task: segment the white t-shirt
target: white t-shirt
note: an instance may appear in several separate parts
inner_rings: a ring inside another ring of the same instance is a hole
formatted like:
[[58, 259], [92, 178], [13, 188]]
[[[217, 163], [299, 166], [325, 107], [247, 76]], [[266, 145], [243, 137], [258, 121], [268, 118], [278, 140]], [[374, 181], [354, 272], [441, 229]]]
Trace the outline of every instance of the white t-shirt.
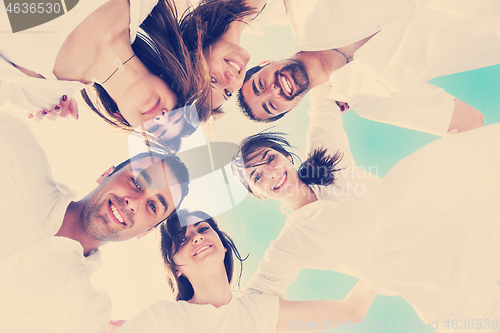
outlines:
[[[58, 80], [53, 73], [55, 62], [60, 49], [70, 33], [86, 18], [98, 8], [108, 1], [98, 0], [79, 1], [75, 7], [65, 14], [51, 21], [24, 31], [13, 33], [5, 23], [0, 26], [5, 30], [0, 31], [0, 106], [6, 105], [20, 107], [24, 112], [31, 113], [46, 109], [50, 110], [54, 105], [59, 103], [63, 95], [71, 96], [87, 86], [79, 81]], [[130, 43], [134, 42], [139, 25], [145, 20], [158, 1], [154, 0], [130, 0]], [[12, 63], [42, 75], [46, 79], [34, 78], [26, 75], [13, 66]]]
[[68, 238], [54, 236], [61, 226], [65, 212], [75, 194], [66, 187], [53, 181], [50, 168], [45, 154], [26, 124], [14, 117], [0, 112], [0, 173], [2, 177], [2, 186], [0, 192], [0, 206], [2, 213], [0, 221], [0, 332], [83, 332], [105, 332], [111, 309], [111, 303], [107, 292], [93, 288], [89, 281], [91, 275], [99, 266], [101, 261], [100, 252], [97, 251], [85, 258], [81, 244]]
[[160, 301], [153, 304], [141, 312], [115, 332], [119, 333], [137, 333], [174, 332], [178, 333], [187, 332], [228, 333], [258, 333], [275, 332], [279, 313], [279, 302], [277, 297], [261, 295], [250, 295], [237, 297], [233, 296], [229, 303], [217, 308], [211, 305], [201, 305], [193, 304], [183, 301], [178, 302]]

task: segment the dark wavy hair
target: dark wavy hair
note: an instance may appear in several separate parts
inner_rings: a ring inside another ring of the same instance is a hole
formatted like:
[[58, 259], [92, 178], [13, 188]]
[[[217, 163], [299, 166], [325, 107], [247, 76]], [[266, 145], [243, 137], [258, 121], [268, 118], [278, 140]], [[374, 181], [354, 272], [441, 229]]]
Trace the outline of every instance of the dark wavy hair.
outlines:
[[194, 216], [208, 223], [213, 230], [217, 233], [223, 245], [227, 250], [224, 259], [224, 264], [229, 284], [232, 282], [234, 275], [235, 258], [239, 261], [240, 265], [238, 280], [238, 288], [242, 272], [242, 262], [249, 256], [242, 258], [234, 243], [229, 235], [219, 229], [218, 225], [215, 219], [204, 212], [200, 211], [190, 212], [184, 209], [173, 212], [169, 217], [165, 223], [161, 225], [161, 252], [168, 275], [167, 276], [170, 288], [175, 296], [177, 301], [186, 301], [191, 299], [194, 295], [193, 287], [187, 277], [183, 275], [177, 277], [177, 266], [174, 261], [174, 257], [178, 252], [182, 244], [182, 239], [185, 237], [187, 225], [187, 217]]
[[[141, 25], [142, 32], [138, 32], [137, 37], [132, 46], [133, 51], [151, 73], [161, 78], [175, 94], [178, 100], [176, 108], [197, 102], [204, 103], [199, 98], [204, 95], [201, 91], [209, 82], [202, 82], [208, 78], [192, 74], [201, 71], [191, 60], [190, 55], [183, 41], [180, 30], [175, 5], [169, 0], [160, 0]], [[115, 117], [112, 113], [119, 113], [117, 104], [100, 84], [95, 83], [92, 88], [88, 88], [81, 91], [83, 99], [92, 110], [109, 124], [127, 131], [132, 131], [131, 125], [125, 120]]]
[[218, 108], [211, 110], [211, 105], [210, 94], [211, 90], [210, 73], [207, 62], [203, 55], [203, 50], [207, 48], [213, 43], [217, 41], [228, 30], [231, 23], [244, 17], [259, 12], [254, 8], [246, 5], [245, 0], [203, 0], [200, 4], [185, 15], [181, 21], [180, 26], [183, 40], [191, 56], [193, 63], [197, 64], [197, 68], [201, 69], [200, 75], [205, 77], [204, 81], [207, 85], [203, 89], [204, 96], [199, 99], [210, 103], [204, 103], [199, 109], [200, 121], [206, 121], [212, 114], [218, 114], [223, 112]]
[[[283, 137], [284, 133], [276, 132], [262, 132], [245, 138], [240, 144], [240, 152], [233, 160], [231, 165], [233, 174], [237, 177], [248, 192], [255, 196], [255, 194], [251, 189], [247, 181], [245, 169], [251, 167], [267, 164], [266, 160], [253, 163], [254, 159], [259, 155], [263, 148], [272, 148], [286, 157], [292, 157], [292, 165], [296, 158], [300, 163], [300, 159], [297, 155], [290, 151], [293, 146]], [[326, 186], [334, 183], [335, 179], [335, 172], [341, 170], [338, 165], [342, 158], [343, 154], [338, 150], [333, 156], [327, 154], [326, 149], [320, 148], [311, 153], [305, 161], [301, 163], [297, 171], [300, 180], [307, 185], [313, 184]]]

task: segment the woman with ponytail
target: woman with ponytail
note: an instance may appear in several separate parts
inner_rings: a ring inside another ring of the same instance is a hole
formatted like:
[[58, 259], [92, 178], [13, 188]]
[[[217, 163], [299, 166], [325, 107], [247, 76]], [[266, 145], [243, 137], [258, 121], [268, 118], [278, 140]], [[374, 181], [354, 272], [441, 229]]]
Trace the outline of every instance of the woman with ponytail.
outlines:
[[425, 323], [439, 322], [438, 331], [447, 331], [446, 323], [458, 318], [476, 318], [488, 323], [486, 329], [496, 325], [500, 316], [498, 269], [500, 265], [500, 213], [497, 208], [500, 197], [500, 123], [437, 140], [398, 162], [383, 180], [355, 166], [342, 123], [341, 113], [336, 103], [324, 98], [328, 93], [329, 86], [321, 86], [311, 91], [311, 109], [308, 113], [311, 118], [307, 133], [307, 150], [311, 155], [297, 171], [292, 163], [294, 155], [289, 152], [290, 145], [284, 138], [272, 133], [260, 133], [244, 140], [241, 145], [241, 153], [233, 163], [233, 169], [249, 192], [260, 198], [276, 199], [288, 206], [291, 212], [278, 238], [272, 243], [258, 269], [246, 287], [246, 292], [271, 294], [283, 297], [289, 284], [294, 281], [302, 268], [333, 270], [361, 279], [377, 293], [387, 295], [399, 295], [411, 304]]

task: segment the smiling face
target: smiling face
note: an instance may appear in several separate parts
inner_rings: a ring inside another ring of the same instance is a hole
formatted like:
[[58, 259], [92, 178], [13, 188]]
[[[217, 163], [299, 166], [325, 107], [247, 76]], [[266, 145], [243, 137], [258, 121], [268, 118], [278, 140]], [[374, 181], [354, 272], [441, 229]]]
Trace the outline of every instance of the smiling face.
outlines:
[[223, 267], [225, 254], [227, 250], [223, 245], [216, 231], [212, 228], [208, 222], [202, 221], [197, 217], [192, 215], [187, 217], [187, 225], [185, 234], [180, 247], [178, 251], [173, 258], [178, 270], [177, 275], [180, 276], [181, 274], [187, 277], [203, 274], [207, 268], [214, 267]]
[[180, 203], [182, 196], [181, 186], [167, 165], [162, 161], [151, 164], [149, 157], [132, 162], [105, 179], [91, 194], [82, 211], [82, 227], [89, 237], [103, 241], [119, 241], [126, 240], [145, 232], [167, 218]]
[[252, 192], [260, 198], [268, 198], [281, 201], [293, 195], [297, 192], [299, 185], [299, 181], [297, 172], [291, 161], [291, 155], [286, 156], [271, 148], [261, 148], [245, 165], [246, 180]]
[[261, 120], [272, 118], [297, 106], [308, 91], [309, 87], [309, 78], [306, 69], [302, 63], [291, 59], [278, 61], [268, 64], [246, 81], [241, 89], [241, 93], [248, 106], [251, 108], [254, 118]]
[[162, 79], [148, 72], [148, 73], [136, 81], [126, 89], [121, 98], [115, 99], [121, 114], [134, 129], [147, 121], [161, 115], [163, 110], [170, 111], [176, 107], [177, 103], [177, 97]]
[[211, 109], [213, 110], [218, 108], [227, 100], [231, 97], [234, 92], [241, 88], [246, 72], [246, 66], [250, 58], [250, 54], [236, 43], [230, 41], [226, 33], [214, 43], [204, 49], [203, 53], [210, 69], [211, 80], [212, 84], [211, 97], [212, 102]]

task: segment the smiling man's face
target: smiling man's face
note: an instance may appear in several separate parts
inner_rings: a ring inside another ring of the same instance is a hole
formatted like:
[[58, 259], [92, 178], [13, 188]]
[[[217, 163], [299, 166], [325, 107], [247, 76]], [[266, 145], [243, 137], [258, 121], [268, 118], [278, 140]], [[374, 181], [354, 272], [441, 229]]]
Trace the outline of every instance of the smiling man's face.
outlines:
[[178, 181], [164, 161], [151, 162], [150, 158], [144, 158], [132, 162], [105, 179], [92, 193], [82, 212], [82, 226], [85, 233], [93, 239], [104, 241], [120, 241], [129, 239], [147, 231], [168, 217], [179, 204], [182, 196], [182, 188]]
[[291, 59], [287, 59], [270, 63], [254, 74], [243, 85], [241, 89], [241, 93], [247, 105], [251, 108], [254, 118], [260, 120], [266, 120], [288, 111], [298, 105], [309, 89], [309, 78], [305, 66], [301, 62]]

